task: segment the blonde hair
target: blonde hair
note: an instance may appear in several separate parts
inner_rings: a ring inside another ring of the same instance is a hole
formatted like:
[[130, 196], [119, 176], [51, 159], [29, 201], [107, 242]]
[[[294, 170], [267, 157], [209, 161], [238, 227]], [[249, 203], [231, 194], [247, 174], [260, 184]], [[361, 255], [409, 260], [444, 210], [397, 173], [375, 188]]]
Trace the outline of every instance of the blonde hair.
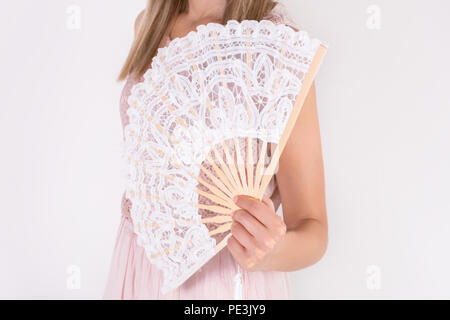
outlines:
[[[117, 80], [120, 81], [125, 79], [133, 71], [137, 77], [141, 77], [151, 65], [151, 62], [167, 32], [171, 27], [173, 22], [173, 18], [188, 10], [188, 4], [189, 0], [149, 0], [141, 21], [137, 27], [137, 31], [136, 36], [130, 51]], [[255, 20], [259, 21], [265, 17], [278, 3], [272, 0], [226, 0], [227, 4], [221, 24], [225, 24], [229, 20], [235, 20], [239, 21], [246, 20]]]

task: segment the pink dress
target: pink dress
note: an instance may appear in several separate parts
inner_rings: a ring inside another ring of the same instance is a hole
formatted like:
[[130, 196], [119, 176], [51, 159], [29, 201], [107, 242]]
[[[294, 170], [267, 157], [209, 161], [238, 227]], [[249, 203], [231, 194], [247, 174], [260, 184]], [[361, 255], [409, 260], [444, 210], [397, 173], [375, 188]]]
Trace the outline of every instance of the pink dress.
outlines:
[[[163, 275], [162, 271], [150, 263], [143, 248], [137, 245], [137, 237], [133, 230], [133, 225], [130, 215], [131, 201], [125, 197], [125, 192], [122, 198], [122, 216], [113, 253], [108, 279], [104, 295], [104, 299], [231, 299], [235, 298], [236, 283], [235, 278], [238, 266], [227, 247], [222, 250], [198, 271], [179, 287], [165, 295], [161, 294]], [[263, 271], [249, 272], [241, 269], [242, 299], [292, 299], [287, 272], [269, 271]], [[128, 124], [128, 117], [126, 113], [128, 106], [127, 100], [132, 86], [139, 81], [144, 81], [142, 76], [139, 80], [131, 74], [127, 80], [122, 93], [120, 104], [120, 111], [123, 128]], [[277, 209], [281, 203], [275, 178], [272, 180], [265, 193], [271, 197]], [[295, 24], [280, 12], [275, 10], [266, 18], [278, 23], [288, 23], [297, 29]], [[166, 45], [171, 41], [167, 38]]]

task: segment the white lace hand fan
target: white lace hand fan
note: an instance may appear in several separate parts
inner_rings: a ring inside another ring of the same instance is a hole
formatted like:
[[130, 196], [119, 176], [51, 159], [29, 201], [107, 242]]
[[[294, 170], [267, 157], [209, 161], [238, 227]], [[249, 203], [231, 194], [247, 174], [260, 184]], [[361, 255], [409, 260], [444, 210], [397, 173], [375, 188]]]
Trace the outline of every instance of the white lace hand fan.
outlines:
[[164, 272], [163, 294], [178, 287], [225, 246], [230, 233], [231, 220], [230, 213], [238, 208], [231, 199], [235, 194], [246, 194], [260, 199], [274, 174], [281, 154], [327, 48], [318, 39], [311, 40], [304, 31], [297, 32], [283, 24], [276, 25], [268, 20], [257, 21], [247, 20], [240, 22], [231, 20], [225, 25], [214, 23], [202, 25], [184, 37], [175, 39], [165, 48], [160, 48], [142, 82], [133, 87], [128, 101], [130, 106], [127, 112], [130, 122], [125, 129], [124, 155], [128, 163], [126, 196], [133, 202], [130, 211], [139, 245], [143, 247], [150, 261]]

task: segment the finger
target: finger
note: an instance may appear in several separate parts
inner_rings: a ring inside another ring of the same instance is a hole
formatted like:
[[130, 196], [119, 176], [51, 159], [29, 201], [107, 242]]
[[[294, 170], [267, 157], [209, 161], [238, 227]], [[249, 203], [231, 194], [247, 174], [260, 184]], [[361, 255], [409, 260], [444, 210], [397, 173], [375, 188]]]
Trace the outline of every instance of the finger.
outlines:
[[271, 248], [273, 246], [273, 242], [270, 230], [258, 220], [247, 211], [242, 209], [234, 212], [232, 216], [233, 221], [237, 221], [253, 236], [260, 245], [267, 248]]
[[245, 249], [250, 251], [254, 251], [257, 245], [256, 239], [238, 222], [233, 222], [231, 226], [231, 232], [232, 234], [236, 239]]
[[269, 206], [272, 210], [272, 211], [276, 212], [274, 204], [271, 198], [267, 196], [264, 193], [262, 200], [262, 202]]
[[246, 250], [233, 235], [227, 240], [227, 246], [230, 252], [234, 258], [239, 264], [243, 264], [246, 259]]
[[234, 196], [233, 200], [236, 204], [239, 207], [246, 210], [268, 228], [275, 222], [275, 218], [277, 217], [276, 213], [272, 210], [266, 204], [259, 200], [255, 198], [250, 197], [243, 195], [239, 195], [235, 197]]

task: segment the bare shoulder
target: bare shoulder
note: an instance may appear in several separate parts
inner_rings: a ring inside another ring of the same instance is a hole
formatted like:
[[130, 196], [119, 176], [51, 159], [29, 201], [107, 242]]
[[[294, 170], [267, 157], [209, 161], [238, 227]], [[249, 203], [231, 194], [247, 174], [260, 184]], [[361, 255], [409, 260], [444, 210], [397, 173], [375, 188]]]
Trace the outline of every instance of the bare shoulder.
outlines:
[[300, 29], [297, 23], [295, 22], [290, 13], [285, 5], [279, 2], [277, 2], [277, 3], [273, 9], [267, 14], [265, 18], [272, 21], [273, 23], [278, 24], [283, 24], [288, 27], [292, 28], [297, 33]]
[[135, 34], [137, 34], [140, 24], [141, 23], [146, 10], [145, 9], [141, 11], [138, 15], [135, 21]]

